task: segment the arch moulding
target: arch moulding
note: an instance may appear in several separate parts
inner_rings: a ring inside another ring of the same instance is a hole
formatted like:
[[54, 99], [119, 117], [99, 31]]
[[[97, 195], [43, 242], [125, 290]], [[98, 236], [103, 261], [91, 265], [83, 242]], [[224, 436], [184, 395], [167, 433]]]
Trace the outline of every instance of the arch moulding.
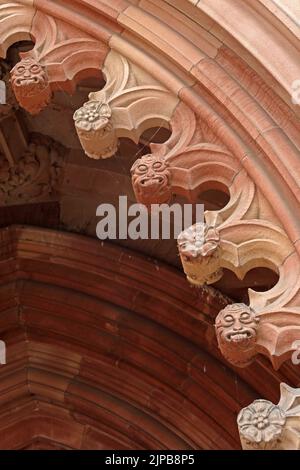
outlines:
[[[199, 286], [216, 282], [223, 274], [223, 269], [232, 270], [240, 280], [253, 268], [264, 267], [277, 271], [279, 282], [267, 292], [249, 291], [249, 305], [235, 304], [222, 308], [216, 319], [216, 333], [219, 347], [226, 360], [239, 367], [246, 367], [260, 354], [265, 355], [276, 369], [291, 356], [300, 337], [300, 166], [300, 137], [299, 106], [293, 102], [294, 84], [300, 77], [300, 47], [298, 22], [279, 1], [257, 0], [242, 7], [234, 0], [169, 1], [165, 0], [115, 1], [82, 0], [58, 2], [50, 0], [15, 1], [8, 3], [0, 0], [0, 53], [4, 58], [8, 48], [17, 41], [33, 40], [34, 48], [23, 54], [11, 72], [11, 84], [20, 106], [32, 114], [38, 114], [50, 101], [53, 93], [59, 89], [73, 94], [82, 78], [103, 74], [106, 86], [86, 97], [86, 103], [74, 113], [74, 126], [87, 157], [97, 159], [110, 158], [116, 151], [120, 137], [128, 137], [137, 143], [145, 130], [160, 126], [171, 130], [171, 136], [164, 144], [150, 144], [151, 153], [138, 159], [131, 169], [133, 188], [137, 200], [149, 206], [153, 203], [170, 202], [175, 193], [194, 203], [202, 190], [225, 188], [229, 196], [229, 203], [220, 211], [205, 211], [205, 223], [191, 227], [179, 236], [178, 248], [184, 270], [190, 283]], [[236, 322], [241, 326], [237, 335], [234, 329]]]

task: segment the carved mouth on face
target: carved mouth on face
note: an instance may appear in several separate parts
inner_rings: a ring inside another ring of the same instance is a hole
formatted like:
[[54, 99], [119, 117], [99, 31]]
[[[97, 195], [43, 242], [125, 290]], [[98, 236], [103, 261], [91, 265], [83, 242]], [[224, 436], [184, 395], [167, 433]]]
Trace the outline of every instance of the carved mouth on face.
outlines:
[[148, 178], [143, 178], [140, 182], [141, 185], [144, 186], [159, 186], [165, 183], [165, 178], [162, 176], [154, 176], [156, 177]]
[[15, 85], [18, 86], [29, 86], [33, 84], [35, 84], [39, 82], [39, 78], [37, 77], [29, 77], [27, 78], [19, 78], [15, 80]]
[[248, 330], [243, 330], [241, 331], [234, 332], [232, 331], [227, 333], [225, 336], [227, 340], [227, 341], [236, 342], [241, 342], [251, 338], [252, 336], [252, 332]]

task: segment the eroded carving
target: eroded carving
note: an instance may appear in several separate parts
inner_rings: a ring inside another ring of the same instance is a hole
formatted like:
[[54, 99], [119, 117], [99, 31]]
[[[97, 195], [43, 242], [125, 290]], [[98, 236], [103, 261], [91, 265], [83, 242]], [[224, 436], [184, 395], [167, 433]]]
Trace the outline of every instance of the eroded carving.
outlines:
[[46, 67], [42, 65], [37, 61], [30, 57], [28, 57], [23, 59], [18, 63], [15, 66], [11, 71], [11, 81], [13, 90], [20, 105], [26, 110], [32, 114], [38, 114], [42, 109], [48, 105], [51, 99], [51, 90]]
[[150, 207], [154, 200], [157, 204], [168, 203], [172, 196], [170, 180], [170, 174], [167, 162], [154, 154], [149, 154], [143, 156], [137, 160], [131, 168], [132, 182], [136, 198], [138, 202]]
[[1, 154], [0, 159], [0, 203], [4, 205], [22, 203], [48, 199], [54, 196], [59, 184], [62, 172], [64, 161], [64, 150], [62, 146], [49, 138], [38, 136], [33, 136], [29, 145], [24, 154], [16, 164], [12, 166]]
[[225, 358], [232, 363], [240, 366], [244, 366], [248, 364], [256, 354], [256, 345], [257, 331], [259, 322], [259, 318], [250, 307], [242, 303], [227, 305], [223, 310], [220, 311], [216, 319], [215, 325], [218, 343], [220, 349]]
[[182, 232], [179, 236], [177, 241], [179, 252], [185, 273], [189, 282], [194, 285], [199, 286], [206, 284], [211, 284], [219, 280], [222, 276], [222, 270], [220, 262], [220, 240], [218, 232], [216, 228], [203, 223], [197, 223]]

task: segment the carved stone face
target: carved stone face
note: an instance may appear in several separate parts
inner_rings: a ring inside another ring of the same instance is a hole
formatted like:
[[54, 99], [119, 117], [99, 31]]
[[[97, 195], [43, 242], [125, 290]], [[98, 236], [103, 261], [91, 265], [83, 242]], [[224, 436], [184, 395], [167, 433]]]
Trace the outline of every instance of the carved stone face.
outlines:
[[170, 200], [172, 195], [170, 181], [170, 173], [167, 164], [165, 160], [153, 154], [149, 154], [142, 157], [135, 162], [131, 169], [133, 188], [138, 202], [146, 205], [168, 203]]
[[199, 286], [205, 284], [211, 284], [219, 280], [222, 276], [223, 272], [220, 263], [220, 238], [216, 228], [208, 226], [202, 223], [197, 223], [182, 232], [179, 236], [177, 242], [179, 252], [183, 266], [185, 272], [189, 281], [194, 285]]
[[50, 102], [51, 96], [51, 91], [46, 70], [41, 64], [32, 58], [25, 58], [15, 65], [15, 66], [11, 71], [11, 81], [13, 90], [20, 105], [25, 109], [32, 114], [36, 114], [42, 110]]
[[77, 133], [79, 137], [81, 144], [88, 157], [95, 159], [103, 159], [111, 157], [116, 153], [118, 145], [118, 141], [111, 118], [112, 114], [111, 110], [108, 104], [95, 100], [90, 100], [74, 113], [73, 120], [74, 118]]
[[229, 305], [219, 312], [215, 324], [218, 343], [223, 355], [231, 362], [240, 365], [246, 364], [255, 354], [255, 348], [259, 319], [259, 318], [251, 308], [242, 303], [238, 304]]

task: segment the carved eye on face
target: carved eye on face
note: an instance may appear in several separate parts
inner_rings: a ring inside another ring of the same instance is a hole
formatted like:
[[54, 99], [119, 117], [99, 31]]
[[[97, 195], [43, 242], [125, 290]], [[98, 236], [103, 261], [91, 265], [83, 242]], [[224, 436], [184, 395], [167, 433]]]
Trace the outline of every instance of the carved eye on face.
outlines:
[[234, 323], [234, 317], [232, 315], [228, 314], [226, 315], [225, 315], [224, 319], [227, 324], [229, 325]]
[[38, 73], [40, 70], [40, 66], [37, 64], [33, 64], [30, 68], [30, 72], [34, 73]]
[[18, 67], [17, 67], [16, 71], [19, 75], [20, 74], [24, 73], [25, 69], [25, 66], [21, 65]]
[[163, 165], [162, 162], [158, 161], [157, 161], [153, 163], [152, 168], [152, 169], [157, 171], [162, 169]]
[[251, 314], [248, 312], [243, 312], [240, 316], [240, 321], [243, 323], [248, 323], [252, 321]]
[[147, 173], [148, 169], [147, 165], [143, 164], [139, 164], [141, 165], [138, 165], [137, 170], [141, 173]]

